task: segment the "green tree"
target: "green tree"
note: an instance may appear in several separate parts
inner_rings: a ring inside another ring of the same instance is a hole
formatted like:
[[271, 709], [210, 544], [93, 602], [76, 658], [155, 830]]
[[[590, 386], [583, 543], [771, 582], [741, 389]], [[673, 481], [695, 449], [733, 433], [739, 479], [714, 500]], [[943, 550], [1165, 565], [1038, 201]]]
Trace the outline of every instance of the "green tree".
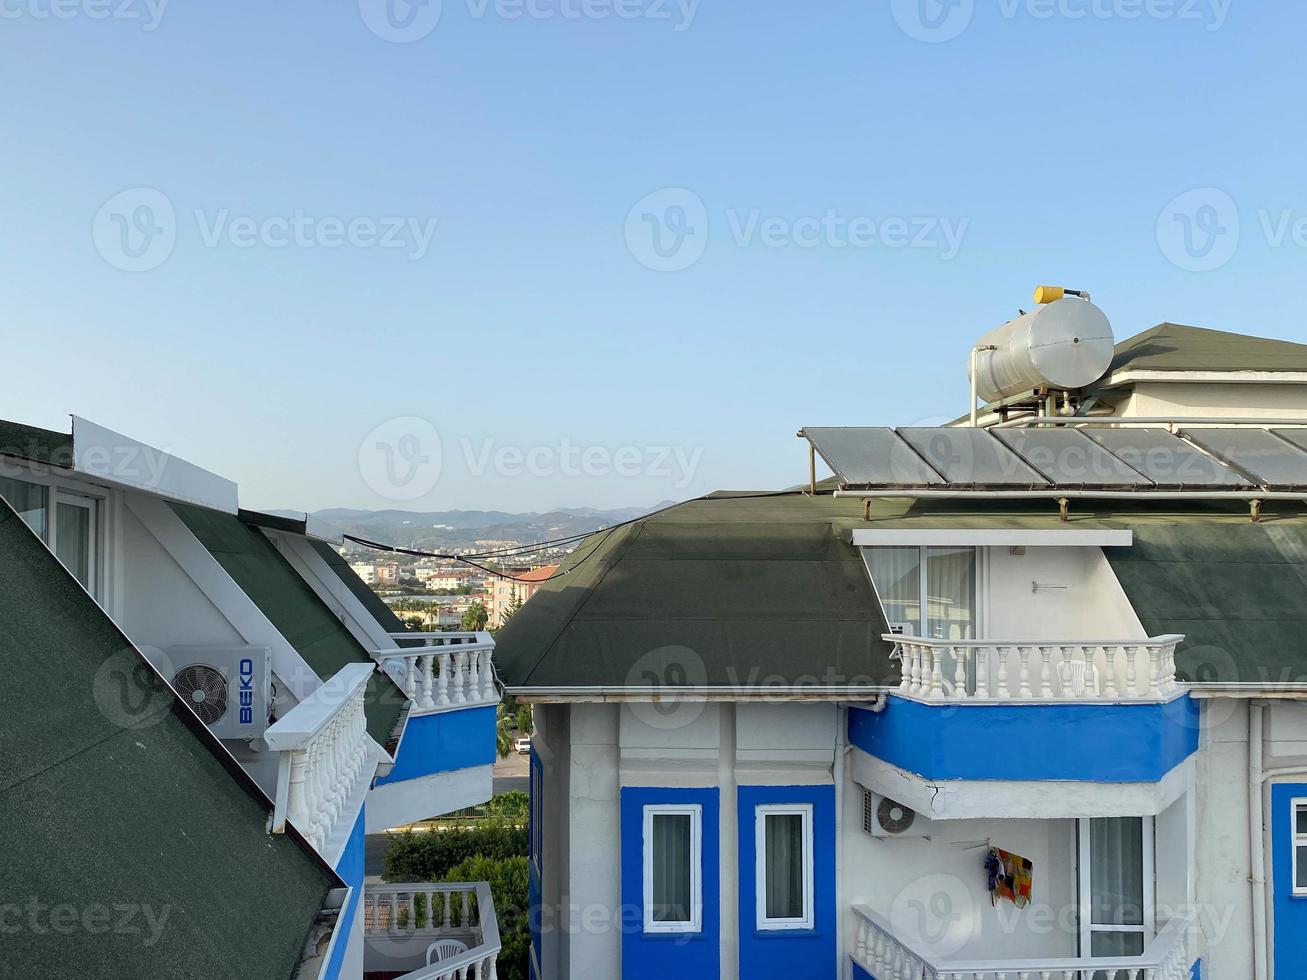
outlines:
[[502, 980], [528, 980], [529, 922], [529, 880], [528, 861], [525, 856], [498, 858], [477, 855], [468, 858], [449, 870], [440, 880], [457, 883], [485, 881], [489, 884], [494, 902], [502, 949], [497, 959], [496, 974]]
[[476, 632], [484, 630], [489, 617], [489, 612], [482, 603], [474, 603], [467, 608], [463, 614], [461, 624], [462, 630], [466, 632]]
[[487, 815], [493, 817], [501, 817], [509, 819], [525, 819], [529, 813], [529, 795], [525, 792], [517, 790], [494, 795], [485, 805], [484, 809]]

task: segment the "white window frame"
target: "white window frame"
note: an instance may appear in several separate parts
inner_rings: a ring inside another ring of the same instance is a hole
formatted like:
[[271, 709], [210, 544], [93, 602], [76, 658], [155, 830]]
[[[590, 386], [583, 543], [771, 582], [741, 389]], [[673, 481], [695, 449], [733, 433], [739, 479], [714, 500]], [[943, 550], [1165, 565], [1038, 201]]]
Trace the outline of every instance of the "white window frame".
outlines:
[[1291, 799], [1290, 807], [1291, 863], [1290, 871], [1292, 887], [1292, 896], [1296, 898], [1307, 898], [1307, 881], [1299, 881], [1297, 876], [1298, 872], [1298, 863], [1297, 859], [1299, 850], [1307, 847], [1307, 834], [1301, 834], [1297, 832], [1297, 819], [1299, 811], [1307, 811], [1307, 796]]
[[[763, 804], [755, 807], [755, 887], [756, 926], [759, 931], [812, 930], [815, 922], [813, 804]], [[766, 913], [767, 906], [766, 883], [766, 818], [770, 815], [799, 815], [802, 819], [803, 857], [803, 898], [804, 916], [797, 918], [769, 918]]]
[[[702, 932], [703, 912], [702, 885], [702, 804], [646, 804], [643, 808], [643, 927], [646, 934], [690, 934]], [[655, 921], [653, 917], [653, 822], [655, 815], [690, 816], [690, 920], [677, 922]]]
[[1156, 936], [1155, 907], [1156, 903], [1155, 820], [1151, 815], [1138, 818], [1143, 822], [1142, 842], [1143, 884], [1143, 924], [1126, 926], [1092, 923], [1091, 894], [1090, 819], [1078, 819], [1077, 826], [1079, 867], [1077, 872], [1080, 908], [1080, 940], [1082, 957], [1089, 957], [1093, 932], [1143, 933], [1145, 949]]
[[112, 577], [108, 555], [112, 516], [109, 493], [98, 487], [93, 487], [27, 466], [17, 465], [4, 467], [3, 476], [40, 487], [44, 490], [43, 507], [45, 514], [44, 534], [39, 537], [54, 555], [57, 531], [57, 504], [61, 502], [89, 508], [91, 514], [89, 551], [91, 586], [87, 591], [96, 602], [106, 609], [110, 608]]
[[975, 572], [973, 607], [975, 639], [983, 639], [986, 635], [984, 624], [987, 618], [985, 604], [987, 597], [986, 584], [988, 548], [941, 541], [929, 544], [874, 544], [861, 547], [864, 566], [888, 626], [893, 627], [897, 622], [891, 620], [877, 589], [874, 578], [871, 574], [870, 551], [891, 548], [906, 549], [910, 548], [918, 551], [919, 596], [918, 601], [918, 627], [924, 631], [929, 620], [928, 551], [935, 548], [953, 548], [974, 550], [975, 556], [974, 568]]

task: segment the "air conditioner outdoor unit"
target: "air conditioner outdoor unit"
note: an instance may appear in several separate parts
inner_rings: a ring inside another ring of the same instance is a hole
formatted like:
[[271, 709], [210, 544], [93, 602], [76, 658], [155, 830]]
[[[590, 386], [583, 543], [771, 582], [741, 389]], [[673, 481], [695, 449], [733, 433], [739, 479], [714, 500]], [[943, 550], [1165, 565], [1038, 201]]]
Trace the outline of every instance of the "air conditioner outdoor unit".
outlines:
[[883, 838], [901, 837], [906, 838], [931, 836], [934, 830], [933, 821], [922, 816], [913, 810], [889, 798], [874, 793], [863, 787], [863, 829], [874, 837]]
[[183, 699], [219, 739], [253, 739], [262, 737], [269, 723], [273, 700], [270, 650], [265, 647], [229, 647], [185, 646], [171, 648], [166, 652], [174, 668], [171, 684], [178, 695]]

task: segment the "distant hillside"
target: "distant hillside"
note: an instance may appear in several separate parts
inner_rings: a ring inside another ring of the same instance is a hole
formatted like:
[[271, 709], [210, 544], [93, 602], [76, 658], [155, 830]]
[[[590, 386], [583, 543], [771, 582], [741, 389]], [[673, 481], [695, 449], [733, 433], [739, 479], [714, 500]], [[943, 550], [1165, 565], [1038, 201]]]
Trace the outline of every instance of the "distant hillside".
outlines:
[[647, 514], [672, 504], [667, 501], [650, 508], [623, 508], [608, 510], [589, 508], [565, 508], [543, 513], [511, 513], [499, 511], [453, 511], [419, 512], [395, 510], [374, 511], [334, 508], [314, 512], [313, 516], [336, 531], [353, 534], [396, 546], [427, 550], [467, 548], [482, 540], [510, 540], [530, 543], [591, 532]]

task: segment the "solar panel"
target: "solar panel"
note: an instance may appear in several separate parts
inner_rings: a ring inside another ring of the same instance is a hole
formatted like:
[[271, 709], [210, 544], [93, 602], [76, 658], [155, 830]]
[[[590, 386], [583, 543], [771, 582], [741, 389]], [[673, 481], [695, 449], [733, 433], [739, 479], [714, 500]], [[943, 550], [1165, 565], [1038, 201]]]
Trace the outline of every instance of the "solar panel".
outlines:
[[1249, 482], [1165, 429], [1164, 428], [1086, 428], [1081, 431], [1162, 488], [1242, 489], [1252, 486]]
[[1276, 435], [1299, 449], [1307, 450], [1307, 428], [1276, 428], [1271, 431]]
[[889, 428], [873, 427], [821, 428], [805, 428], [802, 432], [844, 486], [909, 487], [944, 487], [947, 483]]
[[899, 428], [897, 433], [916, 450], [950, 485], [1024, 488], [1048, 486], [1047, 481], [987, 430], [976, 428]]
[[1153, 483], [1076, 429], [1062, 427], [1043, 428], [999, 429], [989, 430], [1056, 486], [1131, 489], [1152, 487]]
[[1307, 453], [1264, 429], [1254, 428], [1184, 428], [1183, 434], [1213, 455], [1253, 478], [1258, 484], [1269, 487], [1307, 487]]

